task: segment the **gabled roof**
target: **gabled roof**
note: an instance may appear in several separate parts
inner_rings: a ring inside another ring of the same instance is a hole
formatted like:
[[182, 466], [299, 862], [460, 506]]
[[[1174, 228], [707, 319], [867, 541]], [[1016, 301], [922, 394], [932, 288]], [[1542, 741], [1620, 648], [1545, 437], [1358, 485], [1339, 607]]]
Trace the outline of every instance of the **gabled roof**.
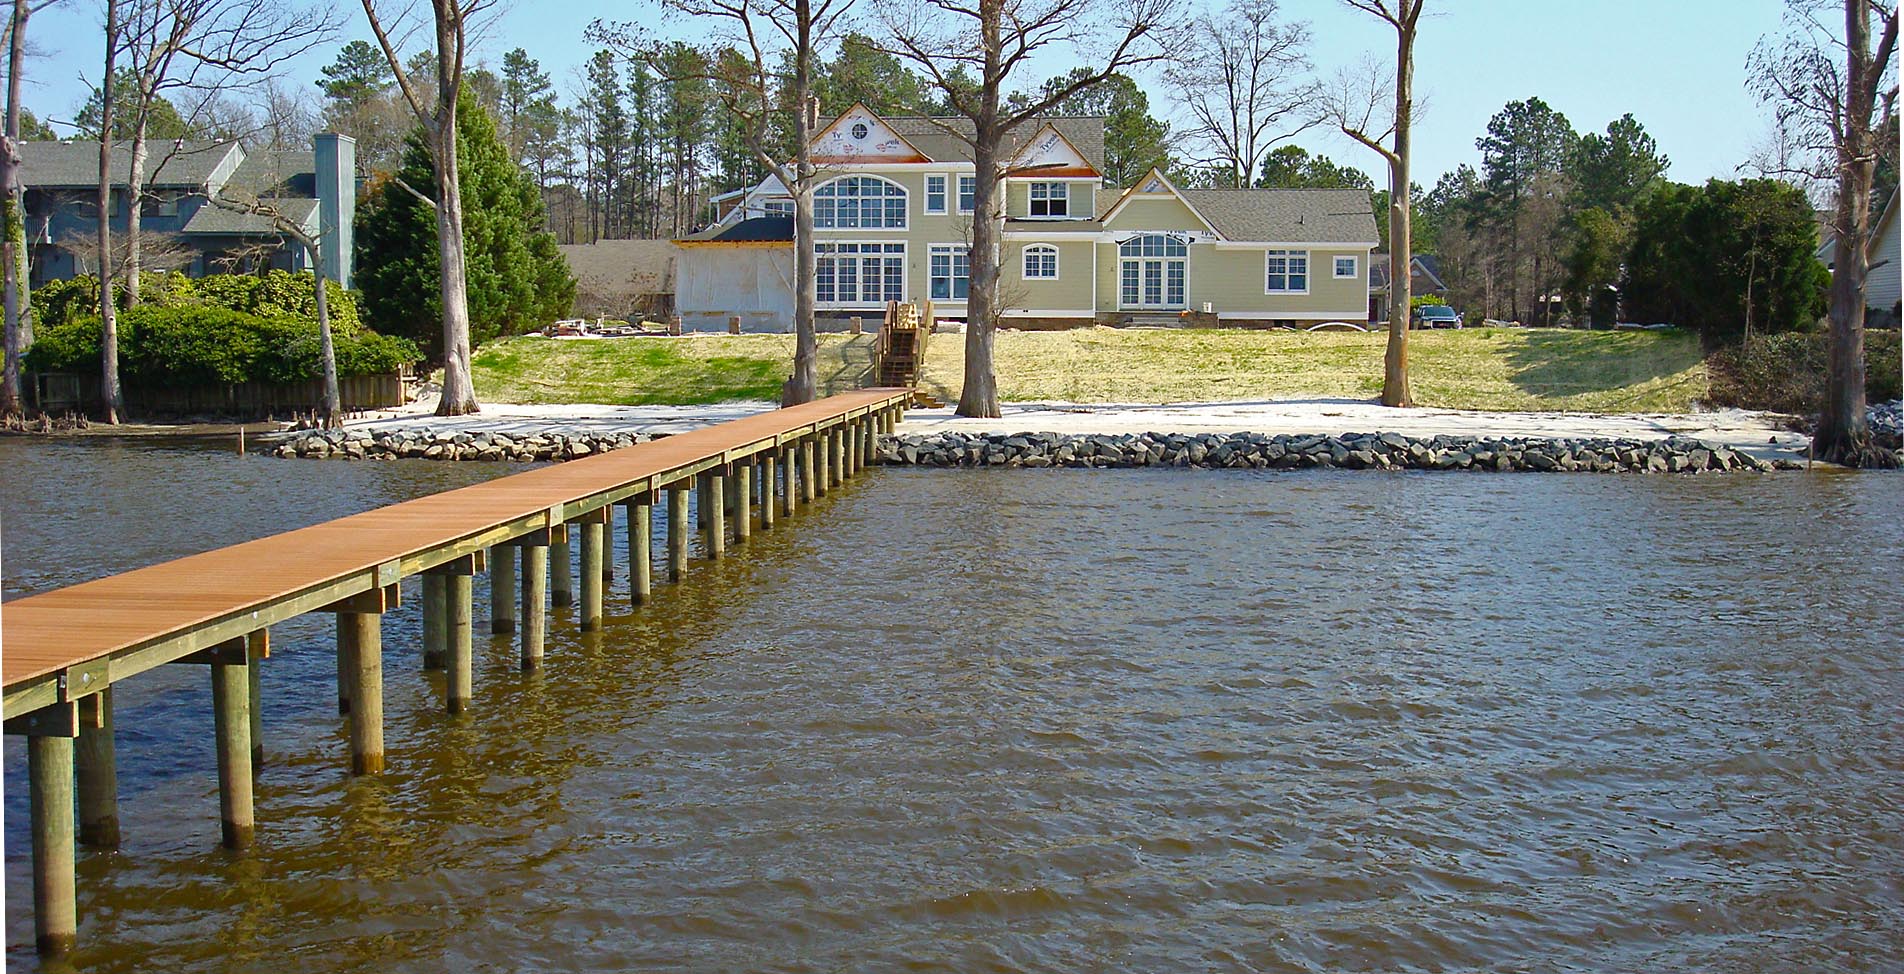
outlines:
[[[970, 120], [961, 116], [933, 118], [918, 116], [900, 116], [884, 119], [890, 127], [932, 162], [971, 162], [972, 156], [969, 144], [961, 135], [969, 136], [973, 127]], [[1054, 129], [1082, 155], [1095, 170], [1102, 171], [1104, 163], [1104, 119], [1100, 117], [1059, 116], [1029, 120], [1013, 129], [1000, 154], [1007, 159], [1014, 157], [1021, 149], [1048, 126]]]
[[[1140, 197], [1155, 196], [1174, 197], [1185, 205], [1211, 232], [1228, 236], [1208, 217], [1160, 170], [1155, 167], [1117, 196], [1097, 214], [1097, 221], [1107, 223], [1133, 199]], [[1162, 193], [1147, 191], [1154, 184], [1162, 187]], [[1109, 194], [1099, 194], [1100, 201]]]
[[1362, 190], [1316, 189], [1202, 189], [1179, 191], [1181, 196], [1226, 238], [1238, 241], [1289, 242], [1351, 245], [1372, 245], [1378, 238], [1368, 193]]
[[[146, 181], [149, 187], [203, 189], [225, 162], [241, 151], [235, 142], [147, 140]], [[29, 188], [80, 189], [97, 187], [99, 143], [81, 140], [66, 142], [23, 142], [20, 146], [23, 183]], [[131, 143], [117, 143], [112, 154], [116, 185], [124, 186], [129, 180]]]
[[[199, 208], [179, 232], [188, 235], [208, 235], [262, 237], [277, 236], [279, 232], [270, 216], [234, 211], [210, 203]], [[285, 218], [315, 232], [315, 217], [318, 201], [311, 198], [266, 198], [265, 202], [278, 209]]]
[[[1424, 277], [1437, 290], [1448, 291], [1447, 286], [1438, 273], [1438, 259], [1435, 255], [1421, 254], [1413, 254], [1411, 261], [1411, 270], [1413, 275]], [[1389, 255], [1387, 251], [1371, 251], [1369, 266], [1369, 281], [1372, 289], [1386, 289], [1389, 284]]]
[[680, 239], [675, 242], [685, 244], [708, 243], [783, 243], [792, 241], [794, 232], [794, 217], [776, 215], [751, 217], [729, 225], [717, 225]]
[[262, 150], [247, 153], [227, 186], [245, 194], [262, 197], [315, 198], [317, 194], [315, 156], [310, 149], [276, 151]]

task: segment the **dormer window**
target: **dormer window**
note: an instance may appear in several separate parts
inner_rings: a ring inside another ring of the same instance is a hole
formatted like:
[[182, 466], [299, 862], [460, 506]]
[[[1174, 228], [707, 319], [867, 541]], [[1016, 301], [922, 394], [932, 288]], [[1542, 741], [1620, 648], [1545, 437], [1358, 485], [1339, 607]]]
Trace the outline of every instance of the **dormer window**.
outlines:
[[1029, 215], [1036, 217], [1062, 217], [1068, 215], [1068, 205], [1067, 184], [1060, 182], [1031, 182], [1030, 189]]
[[863, 122], [857, 122], [851, 126], [850, 130], [852, 137], [856, 140], [864, 140], [869, 134], [869, 126]]

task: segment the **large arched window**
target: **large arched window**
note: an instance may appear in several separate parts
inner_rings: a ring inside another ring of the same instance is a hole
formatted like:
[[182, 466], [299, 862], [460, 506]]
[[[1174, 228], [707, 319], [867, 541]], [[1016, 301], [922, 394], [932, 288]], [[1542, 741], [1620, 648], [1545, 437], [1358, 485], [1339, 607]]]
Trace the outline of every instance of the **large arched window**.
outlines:
[[1148, 234], [1131, 238], [1120, 245], [1120, 256], [1128, 258], [1147, 257], [1184, 257], [1188, 251], [1184, 242], [1180, 237], [1161, 234]]
[[904, 188], [887, 180], [871, 176], [849, 176], [837, 179], [818, 187], [814, 192], [815, 227], [825, 229], [905, 229], [907, 225], [907, 195]]

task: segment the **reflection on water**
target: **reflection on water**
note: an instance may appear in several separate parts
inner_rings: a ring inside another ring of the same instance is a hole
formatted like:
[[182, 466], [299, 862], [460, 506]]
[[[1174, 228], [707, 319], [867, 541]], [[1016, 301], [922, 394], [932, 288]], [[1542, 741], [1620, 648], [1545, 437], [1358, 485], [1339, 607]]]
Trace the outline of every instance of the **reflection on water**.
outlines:
[[[417, 672], [414, 597], [386, 625], [389, 775], [352, 781], [331, 699], [328, 619], [277, 629], [268, 670], [259, 848], [242, 858], [221, 853], [204, 671], [150, 673], [120, 690], [127, 846], [116, 855], [81, 855], [82, 968], [90, 970], [808, 970], [1883, 969], [1904, 932], [1903, 616], [1886, 576], [1904, 550], [1904, 478], [1875, 475], [1705, 478], [1129, 471], [875, 471], [634, 614], [619, 571], [607, 630], [584, 636], [558, 611], [545, 673], [524, 678], [508, 641], [481, 642], [474, 716], [441, 717], [437, 677]], [[3, 444], [9, 594], [506, 472], [486, 465], [300, 463], [115, 447]], [[32, 970], [21, 748], [6, 751], [9, 963]]]

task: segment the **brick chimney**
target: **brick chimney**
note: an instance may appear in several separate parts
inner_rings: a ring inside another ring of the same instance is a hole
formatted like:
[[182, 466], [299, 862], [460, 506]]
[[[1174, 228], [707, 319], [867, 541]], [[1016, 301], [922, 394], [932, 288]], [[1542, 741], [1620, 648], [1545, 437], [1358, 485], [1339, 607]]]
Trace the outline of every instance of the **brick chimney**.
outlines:
[[333, 132], [322, 132], [314, 136], [315, 179], [319, 213], [320, 253], [327, 278], [349, 288], [353, 283], [353, 230], [357, 191], [355, 164], [355, 141], [349, 137]]

